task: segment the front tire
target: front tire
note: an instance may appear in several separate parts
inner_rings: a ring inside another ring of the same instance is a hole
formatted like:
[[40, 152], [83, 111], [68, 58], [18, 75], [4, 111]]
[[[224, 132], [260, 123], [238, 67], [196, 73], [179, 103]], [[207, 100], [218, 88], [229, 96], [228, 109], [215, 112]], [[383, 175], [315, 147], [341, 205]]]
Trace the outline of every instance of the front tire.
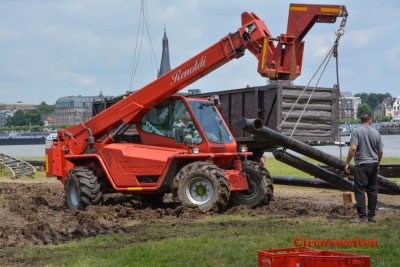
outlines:
[[94, 172], [84, 167], [77, 167], [70, 170], [67, 176], [66, 185], [65, 189], [68, 208], [72, 211], [84, 209], [87, 205], [97, 205], [102, 203], [103, 199], [102, 183], [99, 180], [93, 173]]
[[194, 162], [183, 167], [179, 172], [175, 178], [173, 186], [173, 194], [178, 197], [179, 201], [183, 204], [190, 205], [197, 205], [201, 210], [206, 211], [214, 210], [218, 212], [224, 210], [229, 201], [230, 193], [229, 181], [227, 179], [223, 171], [215, 165], [208, 162]]
[[260, 164], [256, 162], [252, 161], [242, 161], [242, 170], [246, 173], [249, 189], [250, 190], [232, 192], [231, 199], [235, 204], [240, 205], [244, 205], [252, 207], [259, 206], [263, 204], [268, 204], [272, 198], [273, 194], [273, 182], [271, 177], [267, 169]]

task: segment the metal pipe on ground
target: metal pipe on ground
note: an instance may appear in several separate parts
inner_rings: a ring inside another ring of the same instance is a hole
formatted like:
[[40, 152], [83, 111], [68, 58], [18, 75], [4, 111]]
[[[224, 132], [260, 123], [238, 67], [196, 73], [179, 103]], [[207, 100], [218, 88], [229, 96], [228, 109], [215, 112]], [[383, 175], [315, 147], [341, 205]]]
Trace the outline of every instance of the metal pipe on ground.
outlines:
[[[243, 118], [239, 120], [238, 125], [239, 129], [246, 131], [255, 135], [255, 139], [265, 139], [297, 152], [311, 158], [328, 165], [340, 170], [344, 170], [345, 161], [335, 157], [315, 148], [286, 136], [269, 128], [264, 126], [263, 121], [259, 119], [249, 119]], [[399, 184], [384, 177], [378, 174], [377, 182], [379, 186], [388, 190], [393, 194], [400, 194], [400, 186]], [[354, 167], [356, 167], [352, 164], [350, 166], [351, 172], [354, 176]]]
[[[272, 177], [274, 184], [284, 185], [291, 186], [300, 186], [307, 187], [322, 188], [338, 190], [342, 190], [333, 185], [318, 178], [308, 178], [296, 177], [276, 176], [272, 176]], [[378, 190], [379, 194], [391, 194], [391, 192], [383, 188], [379, 187], [378, 186]]]
[[273, 154], [276, 159], [286, 164], [319, 178], [340, 188], [345, 190], [352, 191], [354, 190], [354, 186], [352, 182], [344, 179], [338, 175], [332, 173], [322, 168], [312, 164], [293, 155], [280, 149], [276, 149], [278, 150], [273, 151]]
[[329, 183], [317, 178], [308, 178], [294, 177], [276, 176], [272, 176], [272, 177], [274, 184], [276, 184], [294, 186], [314, 187], [319, 188], [334, 189], [338, 189], [337, 187]]
[[[379, 174], [384, 177], [389, 178], [400, 178], [400, 164], [380, 164], [380, 167]], [[319, 166], [330, 171], [331, 172], [338, 174], [341, 172], [337, 169], [326, 165], [321, 165]]]

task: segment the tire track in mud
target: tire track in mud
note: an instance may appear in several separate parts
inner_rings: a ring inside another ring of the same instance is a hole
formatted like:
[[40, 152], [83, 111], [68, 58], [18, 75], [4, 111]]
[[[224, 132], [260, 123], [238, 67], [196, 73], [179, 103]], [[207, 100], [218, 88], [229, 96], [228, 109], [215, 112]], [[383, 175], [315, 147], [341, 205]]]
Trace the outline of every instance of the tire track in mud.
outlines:
[[[182, 206], [173, 200], [169, 194], [164, 197], [164, 203], [158, 205], [147, 202], [141, 202], [138, 197], [118, 194], [107, 195], [104, 204], [100, 206], [90, 206], [81, 211], [71, 211], [67, 208], [63, 186], [57, 183], [14, 183], [0, 182], [0, 246], [43, 245], [55, 245], [92, 236], [103, 234], [123, 233], [135, 231], [142, 223], [151, 222], [165, 223], [171, 225], [182, 222], [191, 222], [206, 216], [218, 216], [218, 213], [210, 212], [204, 213], [196, 207]], [[352, 205], [342, 205], [338, 203], [316, 203], [303, 197], [285, 196], [280, 192], [279, 196], [275, 196], [268, 206], [253, 208], [242, 206], [228, 206], [222, 214], [229, 215], [242, 215], [259, 216], [270, 215], [279, 218], [286, 218], [302, 216], [314, 216], [349, 217], [356, 216], [356, 211]], [[387, 211], [387, 214], [400, 215], [400, 210], [392, 209]]]

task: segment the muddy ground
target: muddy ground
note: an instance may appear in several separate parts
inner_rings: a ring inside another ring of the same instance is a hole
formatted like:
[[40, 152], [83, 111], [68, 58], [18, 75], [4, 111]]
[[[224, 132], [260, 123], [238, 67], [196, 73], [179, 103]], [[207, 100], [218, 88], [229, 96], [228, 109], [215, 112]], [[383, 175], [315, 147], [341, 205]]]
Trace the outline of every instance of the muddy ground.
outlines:
[[[353, 204], [343, 205], [342, 191], [325, 189], [313, 189], [300, 187], [276, 186], [273, 200], [269, 205], [256, 208], [251, 208], [240, 206], [230, 206], [222, 213], [204, 213], [194, 207], [184, 207], [175, 202], [167, 195], [164, 199], [164, 203], [156, 205], [131, 196], [116, 194], [106, 196], [104, 206], [89, 206], [83, 211], [69, 211], [66, 205], [64, 189], [61, 183], [52, 179], [29, 182], [4, 180], [0, 179], [0, 247], [8, 246], [60, 244], [72, 240], [78, 240], [86, 237], [109, 233], [121, 233], [134, 231], [136, 225], [147, 222], [158, 222], [172, 225], [177, 223], [194, 221], [208, 216], [233, 215], [246, 215], [255, 216], [268, 215], [280, 218], [306, 216], [325, 216], [329, 218], [348, 218], [355, 217], [357, 213]], [[400, 203], [399, 196], [379, 195], [377, 216], [400, 216]]]

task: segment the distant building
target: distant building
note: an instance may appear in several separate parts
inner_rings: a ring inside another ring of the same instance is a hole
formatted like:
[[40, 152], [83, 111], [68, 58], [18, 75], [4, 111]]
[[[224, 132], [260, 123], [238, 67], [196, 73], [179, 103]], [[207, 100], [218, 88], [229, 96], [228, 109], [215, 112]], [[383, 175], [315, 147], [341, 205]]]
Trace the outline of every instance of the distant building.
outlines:
[[354, 109], [355, 114], [355, 118], [356, 120], [358, 106], [362, 103], [362, 101], [360, 97], [354, 97], [353, 107]]
[[4, 102], [0, 103], [0, 127], [4, 127], [5, 123], [6, 123], [7, 117], [12, 117], [17, 110], [27, 111], [29, 110], [33, 110], [35, 106], [31, 103], [26, 103], [19, 101], [15, 102]]
[[188, 93], [191, 94], [201, 94], [201, 90], [199, 89], [188, 89]]
[[384, 98], [382, 102], [374, 109], [374, 119], [377, 119], [385, 116], [388, 117], [392, 117], [392, 121], [396, 122], [400, 122], [400, 95], [395, 98], [392, 97]]
[[395, 99], [391, 97], [387, 97], [389, 98], [384, 98], [383, 102], [382, 103], [382, 116], [388, 116], [394, 117], [394, 115], [393, 104]]
[[44, 126], [51, 126], [55, 125], [55, 120], [53, 118], [55, 114], [53, 113], [49, 114], [43, 114], [41, 115], [41, 119], [44, 123]]
[[352, 120], [356, 119], [358, 105], [361, 104], [361, 99], [358, 97], [354, 97], [351, 92], [341, 92], [341, 94], [339, 100], [339, 118], [342, 120]]
[[393, 105], [392, 103], [393, 109], [393, 121], [399, 122], [400, 120], [400, 95], [398, 96], [396, 97], [398, 98], [393, 98]]
[[24, 111], [30, 110], [34, 110], [34, 105], [31, 103], [27, 103], [20, 101], [16, 101], [18, 102], [12, 102], [0, 103], [0, 110], [11, 110], [16, 109], [16, 110], [20, 109]]
[[373, 118], [375, 120], [382, 117], [383, 116], [382, 103], [381, 103], [376, 107], [374, 108], [373, 113], [374, 111]]
[[16, 110], [17, 109], [14, 109], [10, 110], [0, 110], [0, 127], [4, 127], [7, 120], [7, 117], [12, 117], [14, 114]]
[[92, 117], [92, 102], [97, 101], [102, 101], [112, 98], [110, 95], [106, 97], [101, 93], [97, 96], [84, 96], [80, 95], [76, 96], [68, 96], [62, 97], [57, 100], [55, 104], [55, 110], [52, 119], [54, 119], [54, 125], [75, 125], [84, 122], [88, 120]]

